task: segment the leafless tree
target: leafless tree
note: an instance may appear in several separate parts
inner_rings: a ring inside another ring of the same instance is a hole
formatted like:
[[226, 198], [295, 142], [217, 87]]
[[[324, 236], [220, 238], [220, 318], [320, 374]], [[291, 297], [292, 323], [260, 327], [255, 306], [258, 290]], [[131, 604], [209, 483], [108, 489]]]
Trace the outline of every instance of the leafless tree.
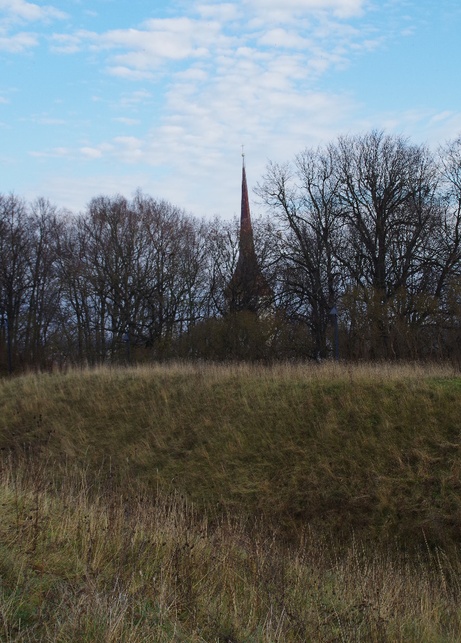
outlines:
[[425, 289], [431, 252], [430, 241], [439, 223], [439, 213], [437, 169], [432, 156], [424, 146], [411, 145], [406, 139], [374, 131], [363, 136], [341, 137], [332, 151], [335, 156], [340, 200], [347, 242], [341, 255], [341, 261], [351, 281], [351, 292], [363, 302], [362, 317], [367, 319], [370, 330], [371, 357], [392, 357], [394, 351], [391, 328], [414, 311], [415, 297]]
[[44, 198], [37, 198], [30, 207], [29, 232], [30, 236], [29, 251], [27, 257], [29, 281], [28, 294], [28, 305], [24, 318], [24, 350], [28, 362], [43, 368], [59, 348], [59, 336], [61, 331], [60, 320], [60, 310], [61, 284], [58, 277], [57, 266], [57, 259], [58, 241], [64, 229], [64, 221], [57, 208]]
[[340, 276], [337, 259], [337, 250], [341, 234], [340, 205], [337, 193], [337, 179], [334, 173], [334, 159], [329, 150], [305, 150], [296, 157], [294, 164], [270, 164], [261, 184], [257, 188], [258, 194], [279, 220], [280, 226], [277, 231], [279, 253], [279, 272], [283, 283], [279, 291], [278, 302], [292, 319], [301, 320], [309, 326], [313, 339], [312, 353], [320, 358], [328, 355], [328, 327], [331, 310], [336, 303]]
[[30, 219], [25, 201], [13, 194], [5, 196], [0, 194], [0, 311], [4, 338], [7, 345], [8, 359], [8, 371], [17, 366], [17, 360], [22, 357], [24, 326], [24, 315], [27, 310], [30, 279], [28, 260], [31, 248]]

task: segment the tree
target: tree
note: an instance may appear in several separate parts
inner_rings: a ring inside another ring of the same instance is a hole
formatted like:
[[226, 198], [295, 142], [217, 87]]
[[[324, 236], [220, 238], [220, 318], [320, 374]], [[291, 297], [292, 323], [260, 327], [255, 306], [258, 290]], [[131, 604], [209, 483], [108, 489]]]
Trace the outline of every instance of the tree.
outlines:
[[312, 348], [313, 356], [324, 357], [329, 353], [328, 330], [331, 309], [337, 301], [340, 273], [336, 256], [341, 235], [340, 206], [337, 194], [337, 179], [334, 172], [334, 156], [328, 151], [319, 150], [306, 150], [295, 159], [294, 166], [287, 164], [282, 165], [270, 164], [257, 191], [265, 203], [275, 214], [281, 224], [279, 232], [279, 267], [283, 284], [279, 291], [279, 303], [293, 321], [300, 320], [309, 326], [314, 340]]
[[425, 286], [424, 278], [431, 252], [430, 240], [439, 222], [439, 211], [437, 195], [437, 167], [426, 147], [411, 145], [403, 138], [374, 131], [363, 136], [341, 137], [336, 147], [330, 147], [336, 158], [336, 171], [341, 212], [347, 242], [339, 257], [350, 279], [349, 288], [355, 298], [360, 297], [364, 307], [362, 311], [368, 320], [371, 357], [390, 357], [395, 353], [391, 337], [391, 326], [395, 325], [396, 317], [408, 316], [414, 308], [415, 297]]
[[[331, 352], [330, 312], [334, 305], [340, 313], [340, 334], [343, 356], [377, 358], [426, 354], [431, 326], [441, 320], [434, 317], [438, 299], [459, 262], [458, 217], [453, 192], [454, 175], [447, 176], [448, 168], [458, 168], [454, 147], [446, 158], [445, 179], [452, 187], [451, 198], [440, 192], [440, 172], [433, 156], [424, 146], [413, 145], [403, 138], [374, 131], [362, 136], [340, 137], [337, 142], [316, 150], [307, 149], [290, 164], [270, 164], [258, 192], [280, 223], [282, 240], [279, 266], [283, 285], [278, 295], [291, 319], [303, 319], [310, 329], [314, 340], [313, 353], [323, 357]], [[417, 345], [413, 339], [419, 335], [421, 339]]]
[[30, 280], [28, 261], [31, 246], [30, 219], [28, 215], [25, 201], [10, 193], [8, 196], [0, 195], [0, 313], [2, 317], [2, 325], [7, 346], [8, 360], [8, 370], [15, 368], [18, 360], [22, 355], [24, 335], [24, 315], [27, 309]]
[[29, 364], [44, 367], [58, 349], [59, 337], [61, 332], [60, 315], [61, 284], [58, 277], [57, 268], [57, 254], [58, 240], [64, 231], [64, 220], [59, 214], [56, 207], [44, 198], [38, 198], [30, 206], [29, 230], [30, 234], [29, 254], [27, 256], [29, 287], [28, 288], [28, 303], [24, 318], [24, 351]]
[[203, 234], [203, 226], [197, 223], [183, 211], [165, 201], [157, 201], [138, 192], [133, 206], [141, 223], [146, 243], [145, 254], [145, 287], [142, 296], [141, 309], [142, 313], [140, 331], [147, 345], [153, 347], [160, 356], [169, 350], [174, 339], [202, 318], [206, 306], [205, 269], [204, 261], [205, 245]]
[[101, 196], [91, 200], [85, 213], [69, 222], [69, 227], [60, 244], [60, 274], [63, 281], [63, 315], [67, 317], [78, 359], [94, 361], [124, 359], [137, 352], [137, 359], [144, 353], [160, 357], [171, 353], [173, 343], [178, 335], [185, 332], [206, 314], [207, 297], [204, 226], [166, 201], [158, 201], [139, 192], [129, 201], [120, 195], [112, 197]]

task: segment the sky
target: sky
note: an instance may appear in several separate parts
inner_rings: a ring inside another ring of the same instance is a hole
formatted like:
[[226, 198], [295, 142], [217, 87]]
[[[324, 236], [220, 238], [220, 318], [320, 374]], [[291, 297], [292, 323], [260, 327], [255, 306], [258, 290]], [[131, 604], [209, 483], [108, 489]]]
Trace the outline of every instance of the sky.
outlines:
[[[42, 195], [60, 208], [82, 213], [93, 196], [122, 194], [130, 199], [137, 189], [157, 199], [164, 199], [197, 217], [231, 219], [240, 213], [241, 156], [243, 144], [249, 189], [261, 180], [268, 162], [285, 163], [307, 148], [327, 144], [343, 134], [362, 134], [377, 128], [434, 148], [461, 135], [461, 3], [457, 0], [53, 0], [48, 1], [0, 0], [0, 194], [13, 193], [30, 201]], [[255, 194], [250, 193], [253, 215], [264, 211]]]

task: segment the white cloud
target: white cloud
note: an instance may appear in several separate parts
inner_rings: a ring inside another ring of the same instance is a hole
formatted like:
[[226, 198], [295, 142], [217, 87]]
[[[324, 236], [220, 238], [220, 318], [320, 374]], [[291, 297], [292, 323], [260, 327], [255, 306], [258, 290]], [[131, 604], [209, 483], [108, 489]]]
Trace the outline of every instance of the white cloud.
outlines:
[[305, 49], [312, 46], [312, 41], [305, 38], [293, 31], [288, 31], [282, 28], [276, 28], [266, 31], [258, 40], [258, 44], [265, 46], [292, 49]]
[[[191, 8], [201, 17], [195, 18], [187, 16], [172, 18], [147, 20], [138, 28], [116, 29], [100, 33], [80, 30], [72, 34], [54, 34], [53, 39], [53, 50], [62, 53], [73, 53], [85, 46], [95, 53], [105, 53], [106, 70], [110, 75], [135, 81], [157, 80], [159, 71], [171, 70], [172, 65], [180, 66], [183, 74], [189, 73], [192, 81], [203, 82], [206, 71], [203, 66], [197, 69], [196, 60], [212, 65], [218, 61], [244, 56], [254, 59], [260, 57], [259, 47], [277, 48], [293, 52], [300, 51], [310, 55], [303, 65], [318, 73], [339, 62], [343, 63], [347, 55], [358, 47], [370, 48], [373, 43], [369, 37], [341, 21], [363, 11], [364, 0], [241, 0], [234, 3], [205, 2]], [[276, 27], [271, 17], [280, 10], [285, 17]]]
[[[79, 45], [89, 47], [93, 53], [101, 55], [111, 76], [149, 83], [159, 82], [159, 68], [168, 72], [168, 90], [157, 121], [143, 139], [135, 137], [117, 137], [101, 142], [89, 142], [79, 150], [85, 158], [97, 160], [109, 155], [111, 159], [128, 164], [144, 163], [155, 167], [174, 166], [176, 182], [193, 172], [203, 182], [216, 165], [223, 162], [223, 150], [239, 149], [244, 141], [261, 160], [286, 151], [287, 157], [301, 145], [333, 135], [342, 126], [351, 108], [351, 100], [343, 96], [316, 91], [314, 85], [316, 79], [332, 65], [345, 64], [355, 45], [363, 43], [367, 35], [340, 21], [345, 17], [355, 15], [363, 8], [362, 0], [285, 0], [256, 0], [250, 6], [243, 0], [239, 3], [201, 3], [195, 9], [201, 19], [183, 18], [147, 20], [139, 29], [113, 30], [101, 34], [80, 31], [75, 36]], [[122, 95], [119, 106], [129, 110], [151, 101], [151, 92], [143, 90]], [[285, 10], [285, 24], [276, 26], [269, 21], [263, 22], [264, 9]], [[248, 28], [242, 17], [242, 9], [261, 20], [255, 28]], [[127, 115], [116, 118], [118, 122], [128, 125], [134, 121]], [[293, 21], [293, 16], [299, 14], [310, 19]], [[71, 46], [73, 41], [64, 38], [62, 42]], [[315, 12], [323, 13], [320, 18], [312, 17]]]
[[208, 78], [208, 74], [204, 69], [197, 67], [191, 67], [183, 71], [178, 72], [176, 76], [178, 80], [183, 81], [204, 81]]
[[51, 43], [51, 51], [55, 53], [59, 53], [72, 54], [77, 53], [81, 48], [81, 38], [76, 35], [66, 34], [53, 34], [50, 39]]
[[28, 152], [29, 156], [36, 158], [57, 158], [55, 157], [64, 158], [72, 158], [75, 156], [75, 152], [72, 149], [64, 147], [55, 147], [48, 151], [40, 151], [32, 150]]
[[198, 4], [196, 8], [197, 13], [203, 16], [204, 18], [216, 20], [219, 22], [228, 22], [236, 20], [241, 17], [241, 11], [239, 6], [235, 3], [219, 3], [221, 4], [212, 3], [210, 4]]
[[283, 21], [283, 16], [289, 17], [291, 13], [302, 14], [304, 15], [315, 12], [329, 12], [341, 19], [344, 19], [356, 16], [361, 15], [364, 9], [364, 0], [243, 0], [243, 4], [250, 10], [256, 10], [263, 11], [267, 14], [280, 16]]
[[101, 158], [103, 155], [103, 150], [100, 148], [85, 146], [86, 147], [81, 147], [79, 151], [80, 151], [81, 155], [89, 159], [94, 159]]
[[445, 111], [437, 113], [433, 116], [432, 117], [432, 121], [435, 122], [439, 122], [444, 121], [451, 118], [451, 117], [455, 115], [453, 111]]
[[138, 90], [126, 94], [122, 94], [120, 101], [122, 106], [129, 106], [131, 107], [137, 105], [146, 101], [152, 97], [151, 92], [144, 90]]
[[113, 153], [117, 156], [124, 162], [132, 164], [141, 161], [144, 157], [143, 148], [144, 144], [141, 139], [131, 136], [120, 136], [114, 138], [113, 142], [117, 148]]
[[25, 23], [48, 22], [52, 20], [63, 19], [68, 15], [54, 7], [47, 5], [40, 5], [22, 0], [0, 0], [0, 51], [17, 54], [27, 51], [39, 44], [38, 34], [34, 33], [21, 31], [16, 33], [17, 25]]
[[220, 26], [217, 22], [193, 20], [189, 18], [176, 18], [178, 19], [150, 20], [144, 23], [144, 29], [119, 29], [100, 34], [93, 32], [79, 32], [78, 37], [91, 43], [91, 47], [94, 51], [123, 49], [125, 53], [115, 54], [110, 61], [111, 73], [124, 74], [126, 69], [131, 68], [139, 72], [154, 69], [167, 61], [177, 61], [209, 55], [209, 46], [216, 46], [220, 36]]
[[57, 147], [55, 148], [54, 149], [54, 154], [61, 157], [64, 157], [72, 155], [72, 151], [70, 149], [63, 147]]
[[125, 125], [132, 126], [139, 125], [141, 121], [139, 119], [135, 119], [127, 117], [116, 117], [111, 120]]
[[29, 49], [38, 45], [38, 40], [35, 34], [21, 32], [10, 36], [0, 36], [0, 51], [11, 53], [21, 53]]
[[59, 19], [63, 19], [68, 16], [66, 13], [50, 5], [40, 5], [22, 0], [0, 0], [0, 10], [5, 12], [6, 19], [20, 20], [29, 22]]
[[[53, 49], [59, 53], [90, 52], [92, 60], [115, 79], [131, 81], [140, 83], [139, 90], [120, 94], [112, 120], [126, 126], [145, 124], [145, 136], [107, 136], [82, 140], [73, 155], [84, 165], [102, 167], [109, 161], [112, 166], [144, 165], [153, 168], [152, 175], [144, 176], [143, 183], [124, 182], [133, 189], [139, 185], [178, 204], [199, 209], [202, 197], [198, 192], [207, 186], [209, 203], [215, 203], [206, 214], [220, 212], [222, 200], [228, 202], [235, 188], [229, 178], [239, 164], [240, 144], [245, 143], [255, 179], [262, 173], [268, 158], [290, 158], [305, 145], [314, 145], [330, 140], [341, 131], [351, 130], [349, 116], [356, 106], [352, 97], [340, 93], [320, 91], [318, 81], [327, 70], [348, 65], [353, 57], [380, 45], [381, 32], [375, 32], [362, 20], [359, 29], [351, 19], [365, 11], [365, 0], [241, 0], [221, 2], [201, 0], [198, 4], [190, 3], [187, 17], [147, 20], [135, 28], [55, 34], [52, 40]], [[119, 182], [98, 183], [97, 192], [123, 189]], [[162, 180], [154, 178], [160, 171], [164, 173]], [[131, 131], [118, 127], [116, 133]], [[165, 167], [173, 171], [165, 177]], [[228, 217], [234, 212], [221, 212]]]
[[85, 159], [92, 160], [97, 160], [109, 157], [123, 163], [133, 164], [142, 160], [146, 161], [143, 150], [144, 142], [140, 139], [133, 136], [116, 136], [109, 141], [105, 141], [95, 145], [85, 145], [80, 147], [78, 151], [79, 155]]
[[110, 66], [108, 69], [108, 73], [113, 76], [135, 81], [150, 79], [154, 76], [150, 72], [135, 70], [127, 66], [119, 65], [114, 66]]

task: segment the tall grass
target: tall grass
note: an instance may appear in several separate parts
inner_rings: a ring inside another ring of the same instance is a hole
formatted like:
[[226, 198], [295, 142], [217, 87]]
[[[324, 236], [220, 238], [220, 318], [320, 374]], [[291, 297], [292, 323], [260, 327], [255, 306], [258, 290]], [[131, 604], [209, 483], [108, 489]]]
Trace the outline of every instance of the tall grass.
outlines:
[[173, 641], [272, 642], [309, 641], [419, 641], [423, 642], [458, 641], [461, 624], [459, 571], [461, 562], [457, 558], [448, 565], [441, 551], [420, 550], [420, 556], [408, 556], [393, 547], [375, 549], [371, 544], [353, 540], [344, 545], [334, 536], [323, 538], [307, 527], [298, 543], [287, 545], [262, 521], [249, 522], [238, 516], [222, 516], [211, 521], [178, 492], [155, 496], [123, 494], [121, 489], [100, 488], [96, 479], [72, 468], [57, 482], [46, 466], [11, 459], [3, 464], [0, 483], [0, 499], [2, 507], [0, 562], [0, 636], [3, 641], [115, 642]]
[[376, 537], [400, 536], [420, 542], [423, 536], [431, 543], [445, 545], [458, 537], [461, 526], [460, 465], [461, 379], [448, 368], [379, 365], [349, 368], [336, 365], [322, 367], [285, 365], [274, 367], [178, 365], [124, 370], [97, 369], [49, 375], [34, 375], [0, 382], [0, 448], [43, 453], [57, 471], [64, 462], [75, 461], [104, 477], [129, 480], [128, 485], [145, 484], [151, 491], [175, 489], [184, 493], [200, 508], [220, 507], [263, 517], [268, 523], [283, 527], [288, 536], [307, 523], [348, 533], [364, 531]]
[[121, 370], [107, 368], [28, 376], [0, 381], [0, 593], [0, 639], [7, 641], [388, 641], [458, 641], [460, 629], [459, 541], [461, 524], [460, 475], [461, 379], [450, 367], [367, 365], [352, 367], [337, 365], [222, 366], [174, 364]]

